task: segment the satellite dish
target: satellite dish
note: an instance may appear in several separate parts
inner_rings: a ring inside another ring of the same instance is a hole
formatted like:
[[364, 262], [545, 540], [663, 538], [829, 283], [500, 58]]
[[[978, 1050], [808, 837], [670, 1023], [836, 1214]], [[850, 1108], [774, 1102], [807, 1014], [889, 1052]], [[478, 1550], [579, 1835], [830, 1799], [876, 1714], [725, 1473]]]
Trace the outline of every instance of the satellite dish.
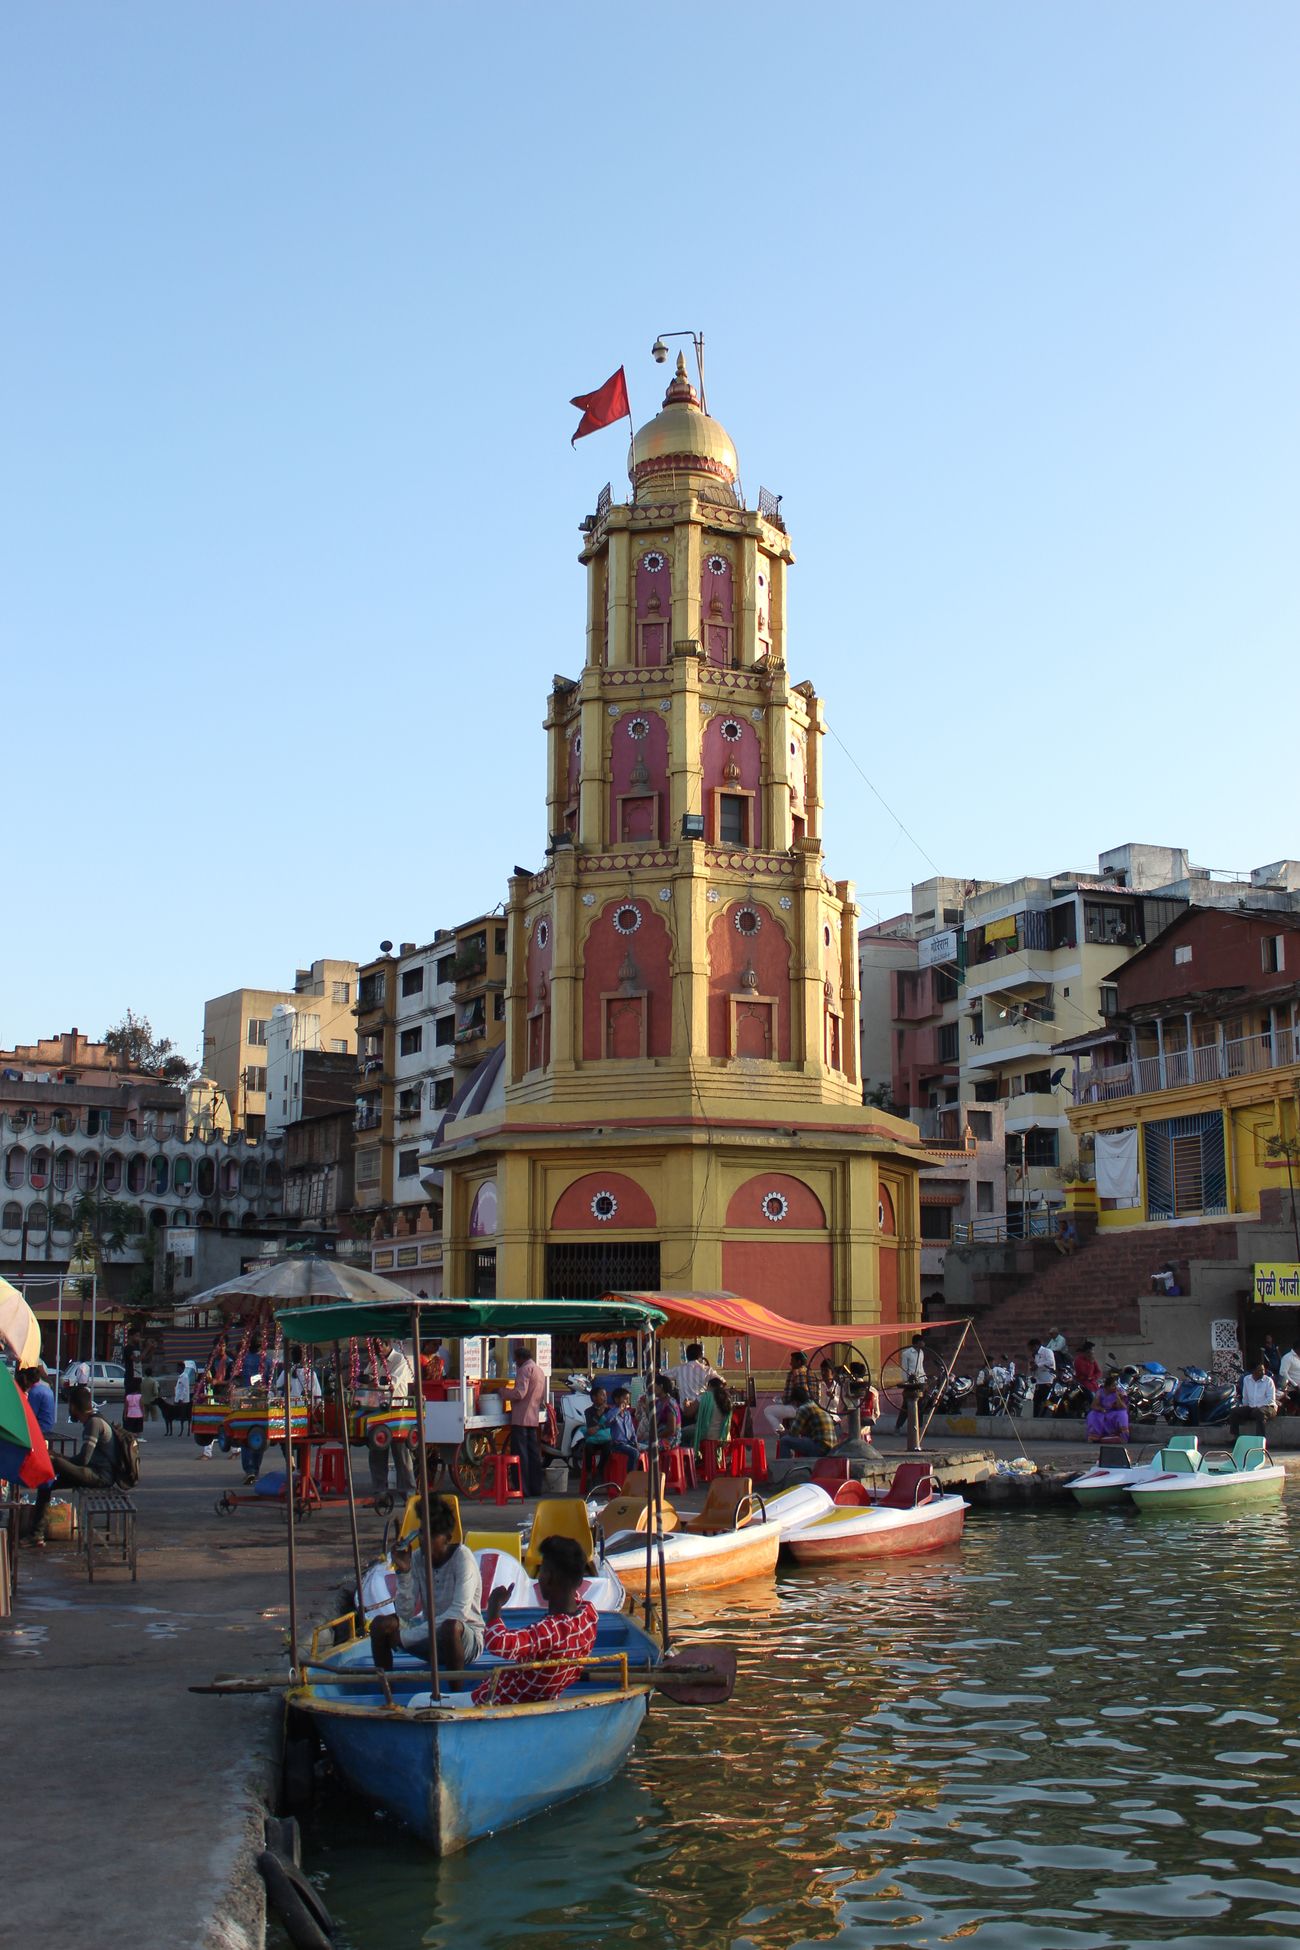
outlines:
[[1059, 1087], [1065, 1075], [1065, 1068], [1063, 1067], [1052, 1072], [1050, 1080], [1051, 1088], [1055, 1089]]
[[393, 945], [392, 940], [386, 939], [381, 941], [380, 946], [381, 953], [387, 954], [392, 951]]

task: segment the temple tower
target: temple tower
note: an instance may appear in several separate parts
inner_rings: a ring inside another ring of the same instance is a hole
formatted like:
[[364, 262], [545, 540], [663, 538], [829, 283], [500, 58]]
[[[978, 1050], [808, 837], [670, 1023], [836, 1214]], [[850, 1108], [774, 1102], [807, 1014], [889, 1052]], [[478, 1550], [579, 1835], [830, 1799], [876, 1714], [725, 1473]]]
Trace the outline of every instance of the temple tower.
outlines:
[[810, 682], [791, 685], [786, 662], [786, 578], [794, 558], [775, 498], [745, 507], [732, 440], [703, 407], [680, 359], [658, 415], [636, 433], [629, 458], [630, 502], [602, 501], [581, 527], [587, 591], [585, 655], [580, 677], [555, 677], [547, 704], [547, 866], [510, 880], [506, 1052], [499, 1073], [446, 1129], [435, 1161], [445, 1169], [446, 1291], [494, 1284], [502, 1295], [597, 1292], [612, 1286], [735, 1289], [821, 1324], [914, 1316], [917, 1304], [916, 1151], [913, 1127], [863, 1107], [858, 1069], [857, 912], [850, 883], [827, 879], [822, 862], [822, 706]]

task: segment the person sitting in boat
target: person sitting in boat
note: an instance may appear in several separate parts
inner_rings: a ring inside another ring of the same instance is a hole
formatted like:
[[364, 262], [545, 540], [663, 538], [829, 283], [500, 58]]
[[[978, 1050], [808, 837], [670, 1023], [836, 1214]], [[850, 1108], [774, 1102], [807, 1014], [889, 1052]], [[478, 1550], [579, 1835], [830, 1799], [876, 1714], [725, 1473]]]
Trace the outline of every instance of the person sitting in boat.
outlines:
[[1086, 1416], [1086, 1431], [1089, 1439], [1098, 1442], [1106, 1440], [1127, 1440], [1130, 1432], [1127, 1397], [1119, 1383], [1119, 1371], [1113, 1367], [1106, 1374], [1093, 1406]]
[[796, 1413], [788, 1428], [777, 1441], [777, 1458], [781, 1459], [793, 1456], [818, 1457], [827, 1455], [836, 1444], [837, 1434], [835, 1424], [828, 1412], [805, 1391], [801, 1399], [795, 1399]]
[[698, 1404], [694, 1428], [694, 1445], [697, 1455], [705, 1443], [729, 1440], [732, 1411], [734, 1405], [731, 1393], [723, 1377], [715, 1373], [710, 1378]]
[[[429, 1554], [433, 1569], [433, 1590], [439, 1666], [461, 1672], [480, 1656], [485, 1642], [485, 1622], [481, 1607], [481, 1572], [472, 1551], [456, 1540], [456, 1515], [444, 1498], [432, 1497], [429, 1506]], [[392, 1555], [397, 1577], [394, 1612], [373, 1619], [369, 1633], [375, 1667], [391, 1671], [396, 1646], [427, 1660], [430, 1634], [423, 1612], [426, 1585], [422, 1566], [414, 1567], [412, 1543], [419, 1540], [418, 1533], [395, 1546]]]
[[[517, 1665], [533, 1665], [541, 1661], [582, 1660], [593, 1652], [600, 1617], [591, 1603], [578, 1597], [587, 1569], [583, 1547], [573, 1538], [553, 1534], [542, 1541], [537, 1586], [547, 1605], [547, 1615], [536, 1625], [520, 1630], [506, 1629], [500, 1619], [510, 1594], [506, 1587], [497, 1587], [489, 1596], [486, 1609], [485, 1649], [489, 1654]], [[581, 1664], [564, 1664], [537, 1670], [495, 1672], [469, 1696], [475, 1706], [521, 1704], [555, 1698], [581, 1677]]]

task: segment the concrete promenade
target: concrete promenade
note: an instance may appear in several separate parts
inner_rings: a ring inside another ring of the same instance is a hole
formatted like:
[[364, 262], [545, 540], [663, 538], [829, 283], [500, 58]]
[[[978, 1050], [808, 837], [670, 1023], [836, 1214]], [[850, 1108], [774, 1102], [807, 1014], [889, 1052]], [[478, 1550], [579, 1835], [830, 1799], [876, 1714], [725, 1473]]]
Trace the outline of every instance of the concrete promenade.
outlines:
[[[261, 1811], [272, 1796], [281, 1707], [277, 1697], [205, 1698], [186, 1689], [222, 1673], [283, 1675], [288, 1614], [283, 1506], [260, 1501], [224, 1518], [213, 1511], [219, 1493], [242, 1483], [233, 1458], [203, 1459], [190, 1437], [163, 1437], [155, 1424], [145, 1448], [139, 1490], [139, 1582], [114, 1566], [87, 1583], [82, 1556], [69, 1544], [22, 1550], [15, 1616], [0, 1623], [0, 1702], [4, 1739], [0, 1867], [4, 1885], [4, 1942], [113, 1944], [128, 1950], [260, 1950], [264, 1926], [262, 1888], [253, 1864], [262, 1842]], [[331, 1505], [298, 1526], [300, 1627], [304, 1646], [311, 1624], [331, 1615], [352, 1567], [346, 1511]], [[1058, 1470], [1085, 1463], [1093, 1450], [1026, 1421], [1018, 1429], [1034, 1458]], [[1017, 1439], [933, 1431], [926, 1449], [938, 1463], [947, 1451], [1017, 1456]], [[533, 1506], [473, 1505], [474, 1528], [514, 1527]], [[384, 1526], [371, 1512], [361, 1512], [362, 1555], [373, 1556]], [[884, 1461], [899, 1456], [902, 1442], [886, 1431], [877, 1443]]]

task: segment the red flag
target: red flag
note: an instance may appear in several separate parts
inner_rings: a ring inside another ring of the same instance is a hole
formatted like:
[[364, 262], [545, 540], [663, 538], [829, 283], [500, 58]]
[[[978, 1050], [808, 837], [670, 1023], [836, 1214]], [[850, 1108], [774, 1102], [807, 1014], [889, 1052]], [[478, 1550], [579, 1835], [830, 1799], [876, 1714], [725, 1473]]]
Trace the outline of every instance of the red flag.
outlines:
[[631, 417], [624, 370], [621, 366], [600, 388], [591, 393], [573, 398], [571, 404], [581, 409], [583, 416], [571, 441], [571, 447], [577, 439], [609, 425], [624, 417]]

